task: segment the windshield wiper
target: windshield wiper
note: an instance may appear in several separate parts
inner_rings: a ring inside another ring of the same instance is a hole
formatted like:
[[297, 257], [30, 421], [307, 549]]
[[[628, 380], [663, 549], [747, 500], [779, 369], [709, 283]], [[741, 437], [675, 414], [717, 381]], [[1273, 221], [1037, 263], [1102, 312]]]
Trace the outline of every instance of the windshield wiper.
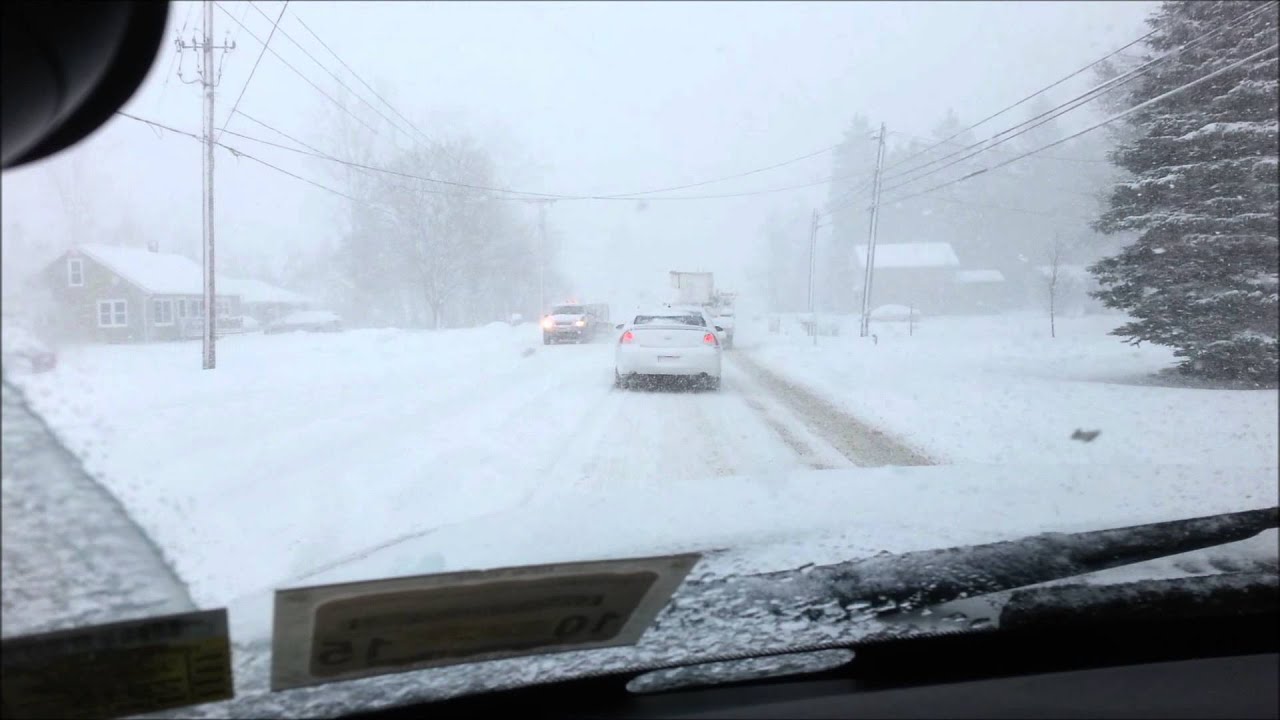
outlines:
[[748, 605], [757, 605], [776, 615], [792, 615], [837, 604], [848, 613], [879, 615], [913, 610], [960, 599], [1049, 582], [1243, 540], [1280, 525], [1280, 507], [1261, 509], [1099, 531], [1072, 533], [1046, 533], [1012, 541], [874, 557], [809, 568], [690, 583], [678, 596], [681, 606], [698, 605], [700, 595], [713, 607], [719, 598], [734, 598], [731, 609], [738, 614]]

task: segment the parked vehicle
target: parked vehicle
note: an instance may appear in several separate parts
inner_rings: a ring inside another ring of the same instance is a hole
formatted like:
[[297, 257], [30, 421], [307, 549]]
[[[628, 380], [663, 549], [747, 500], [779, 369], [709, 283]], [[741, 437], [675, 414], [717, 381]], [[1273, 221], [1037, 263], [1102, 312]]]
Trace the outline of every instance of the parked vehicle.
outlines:
[[664, 378], [681, 378], [694, 381], [709, 390], [719, 390], [721, 374], [721, 345], [717, 328], [704, 310], [696, 308], [665, 307], [637, 314], [615, 328], [622, 331], [616, 346], [615, 371], [615, 387], [629, 388], [641, 382]]
[[333, 312], [318, 310], [309, 310], [292, 313], [269, 323], [263, 332], [267, 334], [275, 334], [300, 331], [317, 332], [336, 332], [342, 329], [341, 318]]
[[21, 326], [5, 324], [0, 339], [0, 365], [5, 373], [38, 373], [53, 370], [57, 365], [57, 354], [43, 342], [32, 332]]
[[554, 306], [549, 314], [542, 319], [543, 339], [544, 344], [566, 341], [578, 343], [589, 342], [603, 329], [608, 327], [608, 306], [599, 304], [567, 304]]

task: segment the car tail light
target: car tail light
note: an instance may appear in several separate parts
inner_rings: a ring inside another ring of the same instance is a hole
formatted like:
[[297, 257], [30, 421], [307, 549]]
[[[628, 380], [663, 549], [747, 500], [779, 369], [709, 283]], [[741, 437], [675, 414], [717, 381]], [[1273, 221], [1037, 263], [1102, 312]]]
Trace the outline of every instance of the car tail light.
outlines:
[[704, 344], [711, 345], [718, 345], [718, 341], [716, 337], [713, 333], [708, 332], [704, 336], [703, 340]]
[[629, 344], [634, 341], [634, 337], [633, 333], [629, 329], [622, 334], [620, 340], [620, 344]]

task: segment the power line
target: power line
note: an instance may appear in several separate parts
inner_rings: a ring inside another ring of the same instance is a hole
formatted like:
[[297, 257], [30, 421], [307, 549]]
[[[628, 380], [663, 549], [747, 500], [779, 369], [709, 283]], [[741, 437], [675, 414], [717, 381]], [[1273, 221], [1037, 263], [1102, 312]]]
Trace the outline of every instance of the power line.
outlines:
[[[940, 162], [972, 150], [966, 155], [924, 174], [888, 187], [887, 192], [918, 181], [978, 155], [1047, 123], [1099, 97], [1152, 71], [1153, 67], [1159, 63], [1204, 42], [1210, 37], [1242, 23], [1269, 6], [1265, 5], [1241, 15], [1227, 24], [1205, 33], [1133, 70], [1107, 81], [1064, 103], [988, 138], [929, 162], [890, 177], [901, 178]], [[1000, 137], [1014, 132], [1006, 137]]]
[[285, 0], [279, 15], [273, 23], [271, 30], [262, 46], [262, 48], [239, 95], [234, 103], [222, 127], [219, 131], [218, 137], [220, 138], [222, 133], [234, 117], [237, 111], [239, 105], [253, 78], [257, 68], [266, 52], [269, 44], [288, 5], [289, 0]]
[[1280, 44], [1274, 44], [1269, 47], [1156, 97], [1143, 102], [1082, 130], [992, 166], [975, 171], [963, 176], [906, 196], [889, 200], [889, 202], [899, 202], [933, 192], [945, 187], [965, 181], [977, 176], [1008, 165], [1049, 148], [1057, 146], [1131, 114], [1196, 86], [1265, 55], [1280, 48]]
[[928, 152], [944, 142], [950, 141], [1017, 107], [1090, 69], [1125, 50], [1146, 40], [1155, 35], [1157, 31], [1153, 30], [1098, 59], [1072, 72], [1060, 79], [1000, 110], [957, 132], [932, 146], [925, 148], [889, 166], [886, 170], [892, 169]]
[[[1039, 159], [1091, 164], [1109, 164], [1112, 162], [1105, 158], [1077, 158], [1054, 155], [1040, 157]], [[888, 130], [889, 135], [897, 135], [925, 142], [936, 143], [940, 145], [948, 145], [954, 147], [966, 147], [964, 143], [936, 141], [936, 139], [895, 130]], [[1001, 150], [991, 150], [992, 153], [1010, 155], [1017, 151]]]
[[[279, 32], [318, 66], [334, 79], [339, 85], [349, 92], [357, 99], [369, 107], [394, 129], [409, 136], [410, 140], [414, 140], [413, 136], [398, 125], [394, 121], [350, 87], [335, 73], [322, 63], [311, 53], [283, 29]], [[249, 5], [265, 18], [270, 19], [255, 3], [249, 0]], [[280, 17], [283, 17], [284, 9], [282, 8]]]
[[351, 111], [308, 78], [273, 49], [268, 47], [265, 42], [246, 27], [219, 3], [215, 2], [215, 6], [235, 22], [240, 25], [242, 29], [261, 44], [287, 67], [324, 96], [336, 106], [375, 134], [381, 136], [377, 130]]
[[[225, 130], [228, 134], [295, 153], [311, 156], [362, 170], [382, 173], [425, 182], [445, 184], [469, 189], [528, 196], [541, 199], [568, 200], [604, 200], [627, 201], [639, 199], [656, 200], [692, 200], [746, 197], [811, 187], [829, 182], [830, 178], [785, 187], [735, 193], [689, 196], [647, 198], [628, 196], [610, 196], [570, 195], [511, 190], [433, 178], [341, 159], [312, 147], [291, 135], [260, 120], [252, 118], [243, 112], [239, 114], [267, 129], [306, 148], [302, 150], [230, 130]], [[528, 201], [531, 197], [498, 197], [497, 199]]]
[[[385, 209], [361, 200], [341, 191], [329, 187], [279, 167], [234, 147], [215, 140], [214, 144], [224, 148], [238, 158], [243, 157], [328, 192], [385, 213]], [[158, 129], [167, 131], [204, 143], [204, 138], [197, 134], [181, 130], [165, 124], [139, 117], [123, 111], [116, 111], [115, 114], [128, 118]], [[233, 134], [237, 134], [232, 131], [226, 131]]]
[[431, 137], [415, 125], [384, 98], [352, 68], [302, 20], [295, 9], [293, 15], [294, 19], [350, 73], [354, 77], [379, 100], [410, 127], [426, 140], [431, 141]]
[[838, 144], [814, 152], [771, 165], [747, 171], [687, 184], [628, 193], [619, 193], [601, 197], [601, 199], [628, 198], [656, 193], [673, 191], [708, 185], [729, 180], [736, 179], [776, 169], [790, 165], [828, 153], [840, 147]]

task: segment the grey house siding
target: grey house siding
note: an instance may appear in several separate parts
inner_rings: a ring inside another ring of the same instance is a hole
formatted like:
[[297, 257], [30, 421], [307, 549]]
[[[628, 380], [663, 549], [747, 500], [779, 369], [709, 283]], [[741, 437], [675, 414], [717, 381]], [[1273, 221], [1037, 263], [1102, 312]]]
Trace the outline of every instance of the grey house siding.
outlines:
[[[71, 250], [54, 261], [39, 274], [39, 282], [46, 287], [51, 296], [53, 312], [51, 333], [60, 340], [74, 342], [116, 343], [177, 340], [183, 338], [179, 301], [186, 303], [202, 300], [202, 295], [151, 295], [86, 254]], [[120, 327], [102, 327], [99, 322], [99, 302], [123, 300], [126, 305], [127, 323]], [[156, 309], [153, 300], [168, 300], [172, 307], [172, 324], [157, 324]], [[81, 261], [83, 283], [78, 286], [70, 284], [69, 263], [73, 258]], [[219, 299], [227, 302], [231, 316], [240, 315], [240, 297], [219, 295]], [[187, 305], [188, 316], [191, 307]]]

